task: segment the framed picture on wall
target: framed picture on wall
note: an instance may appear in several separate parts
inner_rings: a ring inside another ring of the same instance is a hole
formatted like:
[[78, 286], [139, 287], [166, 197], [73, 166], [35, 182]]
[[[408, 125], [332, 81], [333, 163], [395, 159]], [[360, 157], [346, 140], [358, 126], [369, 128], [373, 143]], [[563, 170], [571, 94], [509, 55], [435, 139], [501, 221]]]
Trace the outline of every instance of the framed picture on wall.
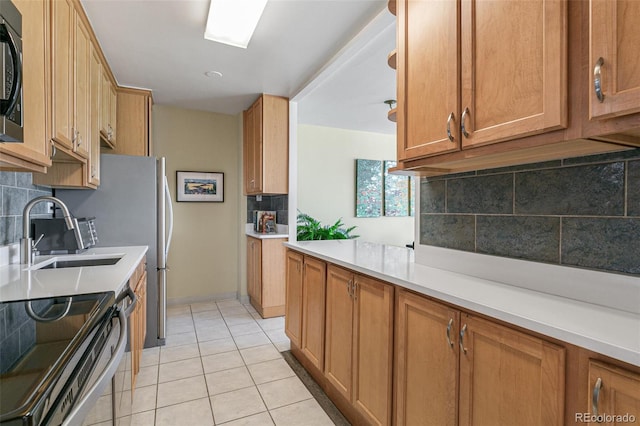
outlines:
[[176, 189], [178, 202], [224, 202], [224, 173], [219, 172], [176, 171]]

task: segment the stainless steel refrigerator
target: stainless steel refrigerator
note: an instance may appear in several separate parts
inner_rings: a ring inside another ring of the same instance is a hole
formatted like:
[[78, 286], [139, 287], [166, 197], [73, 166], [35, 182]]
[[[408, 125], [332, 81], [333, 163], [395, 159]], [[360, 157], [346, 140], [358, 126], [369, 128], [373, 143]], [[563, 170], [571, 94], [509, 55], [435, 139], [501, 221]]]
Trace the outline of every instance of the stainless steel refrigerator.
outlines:
[[147, 256], [147, 334], [144, 347], [163, 345], [166, 337], [166, 316], [167, 260], [173, 224], [173, 215], [171, 201], [166, 174], [165, 158], [102, 154], [100, 160], [100, 186], [95, 190], [76, 190], [56, 189], [54, 194], [65, 202], [75, 217], [96, 217], [96, 229], [99, 241], [96, 247], [104, 247], [130, 245], [149, 245]]

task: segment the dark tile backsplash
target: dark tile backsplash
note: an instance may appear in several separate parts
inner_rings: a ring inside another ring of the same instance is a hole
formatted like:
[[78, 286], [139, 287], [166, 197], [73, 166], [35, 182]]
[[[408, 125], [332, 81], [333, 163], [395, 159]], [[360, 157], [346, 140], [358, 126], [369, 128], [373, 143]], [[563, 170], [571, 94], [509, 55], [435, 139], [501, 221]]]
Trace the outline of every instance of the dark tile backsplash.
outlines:
[[[22, 236], [22, 212], [24, 207], [28, 201], [39, 196], [52, 194], [51, 189], [44, 187], [37, 186], [32, 184], [32, 173], [27, 173], [0, 171], [0, 245], [5, 245], [14, 243], [19, 241]], [[39, 203], [32, 211], [32, 217], [52, 217], [47, 211], [45, 203]]]
[[269, 196], [263, 195], [261, 201], [257, 201], [255, 196], [247, 196], [247, 212], [246, 223], [253, 223], [254, 212], [262, 210], [265, 211], [276, 211], [276, 220], [277, 224], [288, 225], [288, 195], [273, 195]]
[[606, 154], [430, 178], [422, 178], [421, 193], [420, 243], [423, 244], [507, 257], [630, 274], [640, 274], [640, 165], [640, 149]]

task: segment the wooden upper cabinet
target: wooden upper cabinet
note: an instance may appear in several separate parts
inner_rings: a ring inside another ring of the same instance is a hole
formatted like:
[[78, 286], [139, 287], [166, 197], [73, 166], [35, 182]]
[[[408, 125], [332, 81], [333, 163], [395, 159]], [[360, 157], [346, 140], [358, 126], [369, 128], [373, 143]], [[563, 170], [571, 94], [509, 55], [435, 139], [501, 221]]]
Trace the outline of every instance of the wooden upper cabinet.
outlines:
[[567, 8], [565, 2], [557, 0], [503, 1], [424, 1], [398, 0], [398, 158], [404, 161], [507, 140], [567, 127]]
[[[113, 139], [117, 141], [114, 150], [116, 154], [132, 155], [139, 156], [146, 156], [150, 155], [150, 136], [152, 97], [151, 91], [146, 90], [120, 87], [117, 91], [117, 99], [112, 97], [110, 104], [110, 108], [114, 108], [117, 103], [117, 118], [114, 124], [114, 130], [117, 125], [117, 136], [115, 129], [113, 132]], [[108, 96], [113, 96], [112, 92]]]
[[397, 109], [398, 159], [402, 160], [459, 150], [460, 144], [459, 127], [461, 110], [459, 98], [460, 64], [459, 49], [460, 1], [423, 1], [397, 0]]
[[90, 156], [88, 183], [97, 187], [100, 183], [100, 132], [99, 127], [100, 123], [100, 112], [102, 75], [102, 65], [97, 51], [93, 45], [91, 45], [90, 53], [89, 74], [90, 101], [89, 108], [89, 139], [87, 142], [90, 147]]
[[73, 39], [74, 7], [71, 0], [57, 0], [51, 2], [52, 12], [52, 48], [51, 52], [52, 70], [52, 137], [56, 143], [70, 150], [74, 149], [73, 134], [74, 79], [73, 52], [74, 37]]
[[[633, 417], [640, 422], [640, 374], [604, 363], [591, 360], [589, 364], [589, 380], [588, 397], [583, 412], [594, 416], [601, 415], [616, 415], [623, 416], [627, 414], [627, 418]], [[619, 423], [606, 421], [606, 424], [624, 424], [624, 420]]]
[[252, 106], [243, 113], [243, 144], [244, 190], [245, 195], [266, 194], [288, 194], [288, 132], [289, 128], [288, 109], [288, 98], [266, 95], [260, 96]]
[[75, 142], [75, 151], [84, 158], [89, 158], [91, 137], [90, 132], [90, 109], [91, 103], [90, 94], [90, 80], [91, 40], [86, 26], [78, 16], [74, 14], [75, 29], [74, 33], [75, 37], [75, 59], [74, 63], [75, 67], [74, 72], [75, 77], [74, 82], [74, 125], [72, 130], [73, 134], [72, 140]]
[[590, 66], [589, 103], [589, 118], [603, 118], [640, 112], [640, 28], [637, 23], [640, 18], [640, 3], [636, 0], [590, 0], [590, 12], [589, 33], [590, 37], [589, 62]]
[[463, 314], [461, 318], [460, 341], [460, 370], [459, 425], [492, 425], [516, 423], [523, 426], [554, 425], [563, 425], [564, 419], [565, 349], [540, 339], [486, 320]]
[[566, 1], [560, 0], [496, 1], [462, 1], [461, 50], [462, 75], [461, 80], [461, 96], [462, 102], [460, 114], [463, 148], [507, 140], [565, 127], [567, 122], [567, 42], [568, 30]]
[[101, 80], [100, 101], [100, 126], [99, 124], [101, 138], [105, 141], [105, 146], [112, 149], [116, 147], [116, 119], [117, 97], [114, 86], [111, 81], [106, 69], [103, 69]]
[[396, 328], [395, 377], [395, 425], [415, 425], [454, 426], [458, 424], [458, 370], [459, 354], [458, 335], [460, 319], [460, 312], [444, 305], [427, 299], [404, 290], [398, 292], [395, 324]]
[[49, 3], [43, 0], [13, 0], [16, 7], [21, 13], [23, 21], [22, 46], [23, 76], [23, 109], [24, 143], [0, 143], [0, 169], [22, 170], [44, 172], [46, 167], [51, 166], [50, 151], [49, 130], [47, 126], [49, 78], [49, 44], [50, 12]]

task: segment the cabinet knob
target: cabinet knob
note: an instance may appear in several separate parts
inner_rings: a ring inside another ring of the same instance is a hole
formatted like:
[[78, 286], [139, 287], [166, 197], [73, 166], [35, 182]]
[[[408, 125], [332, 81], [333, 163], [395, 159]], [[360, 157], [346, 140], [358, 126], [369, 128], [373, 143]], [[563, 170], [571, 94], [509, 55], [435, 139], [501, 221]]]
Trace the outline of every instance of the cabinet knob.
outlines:
[[604, 100], [604, 95], [602, 91], [601, 69], [604, 64], [604, 60], [601, 56], [597, 61], [594, 67], [594, 86], [596, 97], [601, 104]]

